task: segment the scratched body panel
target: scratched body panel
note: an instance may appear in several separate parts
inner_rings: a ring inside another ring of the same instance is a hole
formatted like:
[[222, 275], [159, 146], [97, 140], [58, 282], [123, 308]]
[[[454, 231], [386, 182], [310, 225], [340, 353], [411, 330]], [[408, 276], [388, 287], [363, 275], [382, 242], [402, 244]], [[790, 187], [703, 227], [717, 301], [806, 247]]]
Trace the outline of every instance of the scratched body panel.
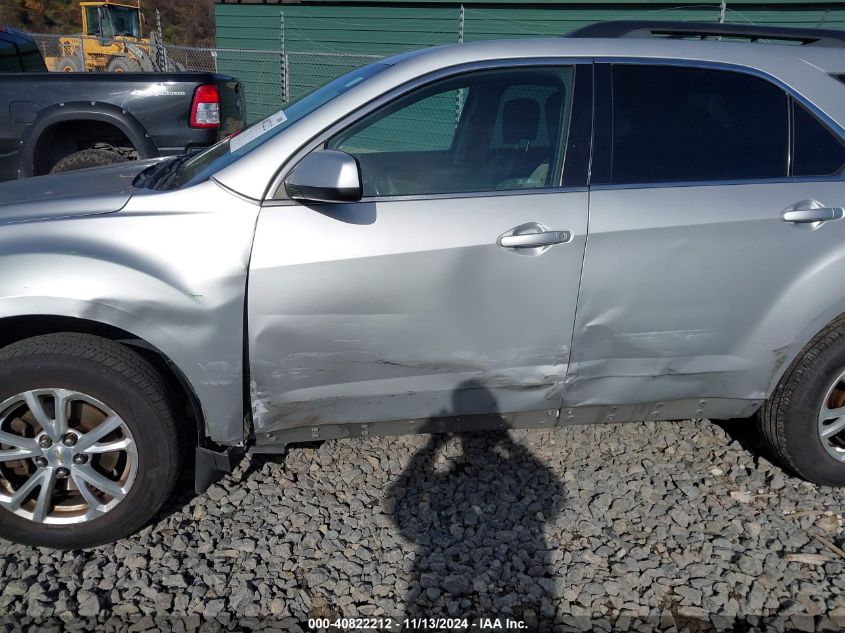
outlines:
[[845, 182], [798, 182], [782, 183], [604, 189], [593, 189], [590, 204], [590, 227], [573, 346], [573, 356], [564, 392], [564, 406], [597, 405], [715, 397], [761, 401], [770, 393], [787, 364], [819, 329], [844, 310], [845, 280], [841, 273], [845, 262], [845, 224], [834, 222], [816, 226], [782, 222], [781, 210], [797, 201], [814, 197], [832, 206], [845, 206]]
[[[319, 423], [327, 424], [422, 418], [450, 411], [456, 415], [489, 413], [490, 398], [462, 398], [463, 411], [453, 410], [453, 391], [470, 379], [494, 394], [499, 412], [558, 409], [567, 365], [586, 232], [587, 192], [580, 192], [450, 199], [390, 201], [310, 209], [300, 205], [264, 209], [259, 220], [250, 271], [249, 312], [254, 423], [257, 433]], [[573, 232], [573, 240], [534, 257], [515, 254], [495, 244], [500, 234], [530, 220]]]
[[[841, 134], [845, 125], [844, 86], [830, 75], [845, 73], [845, 60], [838, 49], [626, 38], [589, 40], [549, 38], [543, 40], [475, 43], [408, 53], [378, 62], [390, 67], [322, 106], [201, 183], [166, 192], [139, 190], [130, 184], [142, 163], [0, 186], [0, 318], [40, 314], [82, 318], [122, 328], [160, 350], [186, 376], [202, 408], [209, 438], [227, 445], [252, 440], [243, 424], [246, 351], [252, 367], [248, 382], [257, 432], [336, 424], [482, 413], [489, 396], [451, 401], [452, 391], [469, 381], [492, 391], [500, 412], [583, 408], [706, 398], [762, 402], [805, 343], [845, 309], [842, 269], [845, 222], [800, 227], [780, 220], [780, 211], [798, 200], [814, 198], [834, 207], [845, 206], [842, 177], [793, 182], [581, 191], [370, 202], [333, 207], [272, 206], [270, 198], [306, 146], [329, 128], [392, 92], [447, 68], [489, 60], [644, 60], [722, 64], [767, 77], [812, 102], [826, 123]], [[526, 221], [572, 232], [572, 240], [535, 257], [517, 255], [495, 244], [500, 234]]]
[[[108, 214], [95, 195], [89, 196], [90, 207], [101, 214], [67, 216], [60, 198], [26, 214], [43, 220], [7, 223], [0, 234], [0, 318], [33, 315], [55, 315], [81, 318], [121, 328], [158, 349], [182, 371], [200, 402], [210, 438], [220, 442], [237, 443], [243, 440], [243, 313], [247, 266], [258, 207], [231, 195], [210, 181], [186, 191], [158, 192], [136, 191]], [[24, 182], [50, 187], [58, 177], [47, 176]], [[124, 165], [123, 176], [139, 171], [146, 165]], [[0, 205], [0, 224], [4, 218], [4, 209]], [[118, 178], [122, 170], [111, 169]]]

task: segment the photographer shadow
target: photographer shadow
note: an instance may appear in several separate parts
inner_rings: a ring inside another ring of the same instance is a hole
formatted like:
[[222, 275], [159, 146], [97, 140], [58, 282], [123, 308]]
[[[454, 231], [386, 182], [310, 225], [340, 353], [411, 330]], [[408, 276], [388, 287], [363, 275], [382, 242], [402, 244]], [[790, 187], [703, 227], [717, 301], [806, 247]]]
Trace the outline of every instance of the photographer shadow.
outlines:
[[[466, 618], [471, 622], [485, 618], [509, 618], [523, 621], [529, 630], [551, 630], [555, 614], [554, 603], [557, 592], [550, 546], [545, 540], [544, 523], [553, 522], [564, 504], [564, 486], [557, 476], [525, 447], [513, 440], [508, 430], [484, 433], [449, 434], [437, 433], [412, 458], [408, 466], [386, 492], [393, 509], [393, 520], [403, 536], [416, 547], [411, 581], [406, 598], [405, 615], [410, 619], [439, 617]], [[506, 428], [493, 394], [478, 381], [466, 381], [453, 392], [453, 412], [487, 410]], [[442, 430], [449, 412], [430, 418], [420, 431]], [[412, 623], [407, 630], [425, 629]]]

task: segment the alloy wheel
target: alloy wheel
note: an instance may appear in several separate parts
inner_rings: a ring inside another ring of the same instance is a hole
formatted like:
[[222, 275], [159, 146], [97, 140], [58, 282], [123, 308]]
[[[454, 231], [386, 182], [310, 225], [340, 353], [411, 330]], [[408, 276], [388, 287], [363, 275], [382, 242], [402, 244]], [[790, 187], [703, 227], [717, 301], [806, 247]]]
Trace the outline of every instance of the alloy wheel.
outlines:
[[105, 404], [90, 396], [73, 390], [58, 388], [46, 388], [23, 392], [0, 403], [0, 507], [31, 521], [48, 524], [70, 524], [88, 521], [109, 512], [126, 497], [135, 481], [138, 463], [137, 446], [130, 430], [123, 419]]
[[845, 462], [845, 371], [836, 378], [828, 389], [820, 408], [818, 419], [818, 429], [819, 437], [825, 449], [832, 457], [841, 462]]

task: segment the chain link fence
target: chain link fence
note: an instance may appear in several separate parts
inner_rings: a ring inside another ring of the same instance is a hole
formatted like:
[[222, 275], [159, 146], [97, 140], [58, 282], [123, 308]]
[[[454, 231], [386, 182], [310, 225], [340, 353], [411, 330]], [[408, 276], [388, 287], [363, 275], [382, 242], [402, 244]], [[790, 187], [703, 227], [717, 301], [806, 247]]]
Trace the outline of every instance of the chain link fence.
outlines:
[[201, 48], [162, 44], [154, 40], [150, 43], [128, 42], [124, 40], [75, 35], [32, 34], [44, 57], [49, 70], [56, 72], [204, 71], [221, 73], [233, 76], [240, 80], [245, 90], [248, 119], [250, 123], [265, 117], [317, 87], [350, 70], [378, 59], [379, 55], [251, 49]]

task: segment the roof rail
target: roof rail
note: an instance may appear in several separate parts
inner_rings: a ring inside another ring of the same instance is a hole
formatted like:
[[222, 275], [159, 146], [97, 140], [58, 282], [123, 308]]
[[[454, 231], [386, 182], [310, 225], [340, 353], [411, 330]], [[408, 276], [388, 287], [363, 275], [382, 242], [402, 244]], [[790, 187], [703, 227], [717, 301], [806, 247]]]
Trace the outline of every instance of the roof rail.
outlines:
[[845, 47], [845, 31], [736, 24], [690, 22], [630, 20], [632, 21], [610, 21], [595, 23], [570, 32], [566, 37], [579, 38], [663, 37], [679, 39], [686, 38], [697, 38], [702, 40], [719, 37], [743, 38], [754, 42], [761, 39], [794, 42], [808, 46]]

